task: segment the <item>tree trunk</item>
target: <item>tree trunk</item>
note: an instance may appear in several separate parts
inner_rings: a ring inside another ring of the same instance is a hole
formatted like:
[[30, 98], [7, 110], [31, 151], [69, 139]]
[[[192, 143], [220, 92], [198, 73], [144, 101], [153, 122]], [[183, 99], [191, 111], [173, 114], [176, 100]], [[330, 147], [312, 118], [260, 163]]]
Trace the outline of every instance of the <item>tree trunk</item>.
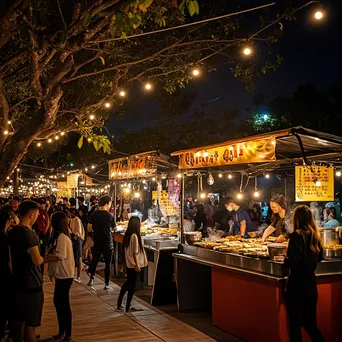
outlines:
[[15, 170], [13, 174], [13, 192], [14, 196], [19, 196], [19, 172]]

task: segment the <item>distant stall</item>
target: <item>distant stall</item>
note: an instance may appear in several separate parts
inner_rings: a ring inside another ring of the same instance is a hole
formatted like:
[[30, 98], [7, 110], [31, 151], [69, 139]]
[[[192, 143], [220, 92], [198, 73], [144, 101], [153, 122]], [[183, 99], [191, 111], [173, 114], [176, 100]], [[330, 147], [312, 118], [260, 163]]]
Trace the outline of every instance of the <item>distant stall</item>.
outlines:
[[139, 216], [142, 222], [141, 233], [145, 250], [147, 254], [149, 263], [145, 276], [144, 283], [152, 286], [151, 305], [162, 305], [176, 302], [176, 288], [173, 280], [174, 266], [172, 255], [178, 249], [180, 225], [180, 198], [181, 180], [177, 176], [177, 164], [173, 163], [170, 157], [157, 151], [151, 151], [109, 161], [109, 172], [110, 178], [114, 183], [115, 212], [117, 217], [117, 232], [113, 235], [116, 244], [115, 255], [115, 275], [119, 275], [120, 265], [123, 261], [120, 255], [121, 246], [130, 216]]

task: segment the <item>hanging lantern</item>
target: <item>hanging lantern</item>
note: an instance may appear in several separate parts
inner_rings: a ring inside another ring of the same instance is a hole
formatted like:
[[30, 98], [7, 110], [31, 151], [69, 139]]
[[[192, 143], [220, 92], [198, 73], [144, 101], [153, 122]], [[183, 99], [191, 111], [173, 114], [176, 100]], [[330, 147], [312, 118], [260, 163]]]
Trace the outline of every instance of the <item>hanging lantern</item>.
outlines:
[[213, 185], [215, 181], [214, 178], [211, 173], [210, 173], [207, 180], [208, 185]]

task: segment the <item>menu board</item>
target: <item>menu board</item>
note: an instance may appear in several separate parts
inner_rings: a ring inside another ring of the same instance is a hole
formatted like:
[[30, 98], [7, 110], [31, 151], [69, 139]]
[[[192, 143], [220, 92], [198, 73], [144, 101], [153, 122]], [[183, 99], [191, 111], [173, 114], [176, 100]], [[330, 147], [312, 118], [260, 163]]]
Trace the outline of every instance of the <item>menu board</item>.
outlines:
[[334, 171], [333, 167], [317, 166], [295, 166], [295, 186], [296, 200], [297, 202], [312, 201], [334, 201]]
[[179, 154], [179, 169], [188, 169], [208, 167], [224, 166], [234, 164], [243, 164], [265, 162], [275, 160], [275, 151], [276, 141], [275, 137], [267, 138], [244, 142], [219, 146], [206, 149], [192, 150]]
[[[160, 196], [160, 200], [159, 207], [160, 205], [160, 210], [164, 216], [178, 216], [179, 214], [179, 206], [173, 206], [169, 198], [168, 193], [166, 190], [162, 190]], [[152, 198], [153, 200], [157, 200], [158, 199], [158, 195], [157, 191], [152, 191]]]

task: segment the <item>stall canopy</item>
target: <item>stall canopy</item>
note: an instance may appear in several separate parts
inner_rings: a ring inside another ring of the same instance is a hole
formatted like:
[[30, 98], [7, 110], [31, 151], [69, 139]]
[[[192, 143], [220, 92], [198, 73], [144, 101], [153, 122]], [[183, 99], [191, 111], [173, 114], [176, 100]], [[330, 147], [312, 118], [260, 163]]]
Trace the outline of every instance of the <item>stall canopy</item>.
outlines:
[[166, 175], [172, 172], [176, 172], [177, 168], [177, 164], [172, 162], [170, 156], [163, 154], [158, 151], [150, 151], [112, 160], [108, 162], [109, 166], [109, 175], [110, 179], [115, 180], [121, 180], [137, 178], [142, 178], [151, 177], [159, 175]]
[[278, 131], [226, 141], [218, 144], [177, 151], [170, 155], [179, 157], [179, 169], [188, 170], [217, 167], [223, 169], [227, 169], [250, 173], [255, 173], [269, 169], [282, 167], [288, 164], [299, 163], [304, 160], [305, 163], [310, 163], [311, 161], [318, 160], [323, 163], [339, 163], [339, 159], [342, 155], [342, 137], [335, 136], [330, 134], [312, 130], [300, 126]]

